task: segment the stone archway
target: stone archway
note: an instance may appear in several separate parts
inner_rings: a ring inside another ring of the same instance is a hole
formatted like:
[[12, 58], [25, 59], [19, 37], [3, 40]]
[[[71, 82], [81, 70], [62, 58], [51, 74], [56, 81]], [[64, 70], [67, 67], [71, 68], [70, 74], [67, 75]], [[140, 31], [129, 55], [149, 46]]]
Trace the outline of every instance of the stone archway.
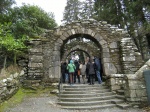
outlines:
[[[71, 49], [67, 49], [63, 55], [61, 60], [65, 60], [70, 53], [70, 52], [74, 51], [79, 50], [86, 52], [86, 55], [87, 53], [89, 57], [95, 56], [99, 57], [100, 53], [99, 50], [92, 47], [87, 47], [87, 44], [86, 46], [84, 45], [75, 45], [77, 46], [73, 46]], [[96, 52], [96, 53], [95, 54], [95, 52]]]
[[[102, 62], [103, 70], [105, 76], [109, 76], [110, 74], [125, 73], [133, 73], [138, 69], [140, 65], [133, 63], [134, 60], [139, 59], [137, 51], [135, 48], [135, 45], [130, 37], [127, 33], [127, 32], [122, 29], [112, 26], [106, 22], [104, 21], [86, 20], [88, 21], [83, 21], [73, 22], [69, 24], [64, 25], [54, 29], [55, 30], [47, 30], [42, 36], [42, 38], [29, 41], [32, 45], [32, 47], [29, 51], [29, 60], [27, 74], [27, 79], [39, 79], [40, 76], [40, 78], [52, 80], [54, 82], [59, 81], [60, 76], [60, 72], [61, 50], [68, 39], [81, 37], [82, 37], [84, 34], [85, 38], [91, 39], [94, 42], [99, 46], [101, 52], [101, 56], [100, 57]], [[128, 47], [127, 45], [132, 45]], [[135, 54], [132, 52], [136, 52]], [[133, 72], [129, 72], [129, 70], [131, 71]]]
[[[104, 69], [104, 73], [106, 76], [111, 74], [111, 73], [115, 74], [117, 73], [117, 69], [121, 69], [118, 67], [121, 65], [119, 65], [120, 59], [117, 64], [113, 63], [111, 57], [112, 54], [110, 52], [110, 44], [113, 49], [117, 49], [119, 48], [113, 48], [114, 47], [118, 46], [117, 45], [117, 41], [120, 41], [123, 35], [122, 35], [118, 32], [122, 32], [122, 30], [119, 31], [119, 30], [114, 33], [110, 28], [110, 26], [105, 22], [99, 22], [95, 25], [96, 22], [95, 21], [92, 23], [88, 22], [78, 23], [74, 23], [61, 27], [58, 32], [56, 29], [56, 34], [60, 34], [61, 33], [57, 39], [55, 43], [55, 48], [58, 48], [56, 49], [55, 49], [53, 54], [55, 58], [59, 53], [60, 55], [60, 48], [67, 39], [73, 35], [78, 34], [85, 35], [89, 35], [90, 37], [90, 39], [94, 40], [100, 45], [102, 53], [101, 60], [102, 58], [102, 64]], [[53, 73], [52, 72], [49, 74], [54, 74], [60, 76], [58, 72], [59, 71], [57, 71]], [[115, 50], [112, 52], [118, 54], [118, 51], [116, 50], [115, 52]], [[57, 69], [61, 67], [59, 65], [55, 67], [57, 68]], [[55, 62], [59, 61], [61, 60], [55, 60]], [[94, 28], [92, 26], [98, 26]], [[57, 53], [57, 54], [55, 53], [56, 51]], [[119, 66], [117, 66], [118, 64]]]

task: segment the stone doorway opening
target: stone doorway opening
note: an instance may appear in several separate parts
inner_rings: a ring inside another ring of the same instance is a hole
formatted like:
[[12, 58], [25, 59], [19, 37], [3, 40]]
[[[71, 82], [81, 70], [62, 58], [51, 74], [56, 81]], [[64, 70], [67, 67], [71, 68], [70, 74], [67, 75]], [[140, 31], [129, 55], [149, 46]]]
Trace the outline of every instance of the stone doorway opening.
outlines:
[[[93, 58], [93, 60], [95, 56], [96, 57], [100, 59], [101, 60], [101, 57], [102, 49], [100, 45], [96, 39], [90, 35], [84, 34], [74, 34], [76, 35], [72, 35], [66, 39], [62, 45], [60, 50], [61, 54], [60, 53], [61, 59], [60, 57], [61, 62], [66, 62], [68, 63], [70, 59], [77, 60], [80, 64], [80, 62], [84, 62], [87, 63], [89, 58]], [[103, 74], [103, 65], [101, 61], [100, 61], [101, 67], [101, 72], [100, 70], [101, 76], [102, 78], [102, 73], [104, 77], [105, 75]], [[97, 78], [95, 74], [95, 81], [97, 81]], [[79, 59], [75, 58], [77, 55]]]

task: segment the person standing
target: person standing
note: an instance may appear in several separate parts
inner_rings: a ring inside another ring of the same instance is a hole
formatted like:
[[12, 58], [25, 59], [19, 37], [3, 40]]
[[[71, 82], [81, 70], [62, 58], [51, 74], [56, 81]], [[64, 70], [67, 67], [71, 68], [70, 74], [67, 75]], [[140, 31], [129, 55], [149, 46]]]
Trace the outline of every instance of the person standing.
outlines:
[[66, 65], [65, 67], [64, 62], [61, 62], [61, 75], [62, 75], [61, 79], [62, 83], [65, 83], [65, 73]]
[[76, 67], [73, 62], [73, 60], [70, 60], [70, 62], [67, 67], [67, 69], [69, 73], [70, 81], [71, 86], [72, 85], [74, 81], [73, 78], [74, 80], [74, 74]]
[[89, 82], [90, 86], [92, 83], [94, 86], [94, 82], [95, 68], [95, 64], [93, 59], [90, 59], [89, 62], [88, 62], [86, 67], [87, 67], [90, 81], [90, 84]]
[[94, 59], [96, 66], [96, 70], [95, 68], [96, 72], [96, 75], [98, 79], [98, 83], [101, 84], [102, 82], [100, 72], [101, 68], [100, 64], [100, 60], [96, 57]]
[[79, 63], [76, 59], [74, 63], [76, 67], [74, 75], [74, 83], [76, 83], [76, 76], [78, 80], [78, 83], [80, 83], [80, 75], [78, 71], [79, 71]]
[[79, 69], [80, 69], [83, 82], [83, 84], [85, 84], [85, 80], [86, 72], [86, 66], [84, 62], [82, 64], [82, 61], [79, 67]]
[[69, 80], [69, 75], [68, 77], [69, 73], [68, 75], [67, 64], [67, 62], [64, 62], [65, 72], [65, 82], [67, 82], [68, 84]]

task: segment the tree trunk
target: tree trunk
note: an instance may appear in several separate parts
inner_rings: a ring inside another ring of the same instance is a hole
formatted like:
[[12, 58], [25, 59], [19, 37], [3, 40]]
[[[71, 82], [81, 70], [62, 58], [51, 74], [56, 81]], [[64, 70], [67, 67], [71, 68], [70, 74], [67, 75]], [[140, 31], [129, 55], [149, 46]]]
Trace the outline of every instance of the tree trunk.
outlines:
[[16, 57], [17, 57], [15, 52], [14, 55], [14, 65], [16, 65]]
[[3, 66], [3, 67], [5, 71], [7, 59], [7, 55], [5, 55]]

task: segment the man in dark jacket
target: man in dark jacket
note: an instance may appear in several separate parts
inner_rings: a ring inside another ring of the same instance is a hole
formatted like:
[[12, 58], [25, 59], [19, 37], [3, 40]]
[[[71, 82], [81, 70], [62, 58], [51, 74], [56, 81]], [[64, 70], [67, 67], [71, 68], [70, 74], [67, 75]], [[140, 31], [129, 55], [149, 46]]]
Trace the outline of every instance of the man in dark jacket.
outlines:
[[86, 67], [87, 67], [89, 77], [90, 81], [90, 85], [93, 84], [94, 84], [94, 80], [95, 70], [95, 64], [93, 59], [90, 59], [89, 62], [88, 62]]
[[100, 64], [100, 60], [96, 57], [94, 59], [96, 67], [95, 66], [96, 74], [96, 75], [98, 79], [98, 83], [101, 84], [102, 82], [100, 72], [101, 68]]
[[80, 75], [78, 73], [79, 67], [79, 63], [76, 59], [74, 63], [76, 67], [74, 75], [74, 83], [76, 83], [76, 76], [78, 80], [78, 83], [80, 83]]

